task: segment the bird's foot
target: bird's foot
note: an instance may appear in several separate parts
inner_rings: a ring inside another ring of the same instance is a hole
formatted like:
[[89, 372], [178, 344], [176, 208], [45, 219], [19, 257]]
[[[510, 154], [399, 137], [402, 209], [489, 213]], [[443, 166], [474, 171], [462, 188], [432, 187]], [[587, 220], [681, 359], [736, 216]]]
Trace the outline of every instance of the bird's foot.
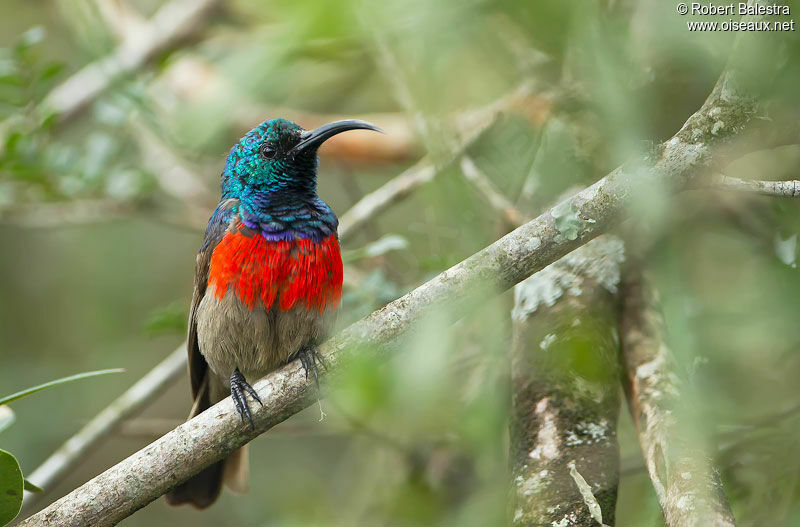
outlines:
[[328, 364], [316, 346], [309, 346], [301, 349], [297, 354], [297, 358], [299, 358], [304, 369], [306, 378], [308, 378], [310, 373], [314, 380], [318, 387], [319, 385], [319, 374], [318, 363], [324, 370], [328, 370]]
[[254, 424], [250, 410], [247, 402], [246, 395], [248, 394], [261, 405], [262, 403], [256, 391], [246, 381], [242, 374], [237, 367], [231, 375], [230, 380], [230, 389], [232, 398], [235, 406], [243, 422], [248, 419], [251, 429], [254, 429]]

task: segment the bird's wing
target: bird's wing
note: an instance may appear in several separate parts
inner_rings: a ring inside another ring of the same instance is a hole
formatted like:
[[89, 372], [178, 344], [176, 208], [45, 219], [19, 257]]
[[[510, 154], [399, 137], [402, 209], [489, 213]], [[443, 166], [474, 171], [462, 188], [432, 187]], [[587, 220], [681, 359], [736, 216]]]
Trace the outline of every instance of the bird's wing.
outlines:
[[212, 216], [207, 227], [203, 244], [196, 258], [194, 289], [189, 318], [189, 329], [187, 342], [189, 371], [194, 403], [190, 417], [195, 415], [210, 406], [210, 392], [208, 384], [212, 379], [207, 379], [208, 365], [204, 357], [200, 352], [197, 335], [197, 324], [196, 315], [197, 309], [206, 292], [208, 281], [211, 258], [215, 248], [224, 235], [235, 215], [239, 202], [235, 199], [227, 199], [219, 204]]
[[[211, 378], [208, 365], [198, 347], [196, 311], [206, 292], [212, 255], [231, 223], [235, 218], [239, 200], [229, 199], [220, 203], [214, 212], [207, 227], [203, 244], [197, 256], [195, 274], [194, 290], [189, 319], [188, 348], [188, 364], [194, 402], [189, 418], [194, 417], [212, 404], [212, 382], [219, 382]], [[247, 465], [246, 451], [243, 447], [231, 456], [206, 468], [166, 494], [167, 503], [174, 505], [188, 503], [199, 509], [204, 509], [214, 503], [219, 495], [224, 478], [234, 488], [246, 487]]]

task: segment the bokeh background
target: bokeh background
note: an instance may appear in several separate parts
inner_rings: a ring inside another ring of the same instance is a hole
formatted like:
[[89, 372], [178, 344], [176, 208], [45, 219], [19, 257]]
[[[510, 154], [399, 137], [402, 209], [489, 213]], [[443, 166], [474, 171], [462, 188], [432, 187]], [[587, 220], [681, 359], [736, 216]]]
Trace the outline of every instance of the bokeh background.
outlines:
[[[425, 156], [440, 168], [436, 178], [379, 214], [345, 240], [347, 281], [340, 325], [353, 322], [492, 242], [509, 229], [506, 219], [464, 177], [449, 151], [476, 126], [489, 125], [466, 149], [480, 170], [524, 215], [533, 216], [566, 191], [591, 182], [673, 134], [703, 102], [726, 63], [734, 33], [690, 33], [671, 2], [464, 0], [203, 1], [210, 6], [177, 37], [69, 115], [53, 113], [47, 94], [84, 67], [103, 60], [129, 41], [131, 54], [173, 27], [193, 2], [144, 0], [3, 0], [0, 11], [0, 394], [80, 371], [122, 367], [128, 372], [55, 388], [13, 404], [18, 421], [0, 437], [28, 474], [77, 429], [176, 347], [184, 337], [196, 249], [217, 196], [218, 178], [228, 149], [243, 133], [266, 118], [284, 116], [308, 128], [339, 117], [367, 118], [388, 131], [384, 138], [357, 131], [321, 149], [319, 193], [339, 214]], [[251, 492], [244, 497], [225, 493], [217, 505], [201, 513], [156, 502], [122, 522], [127, 526], [504, 525], [508, 498], [507, 417], [511, 294], [494, 297], [452, 327], [432, 316], [388, 365], [364, 361], [346, 372], [318, 407], [312, 407], [253, 442]], [[672, 199], [656, 187], [643, 195], [632, 212], [653, 243], [652, 268], [662, 295], [670, 345], [692, 389], [686, 403], [699, 409], [739, 525], [800, 525], [800, 277], [796, 265], [800, 210], [796, 201], [697, 190]], [[40, 502], [44, 506], [180, 423], [190, 406], [188, 383], [183, 378], [144, 412], [123, 424]], [[625, 408], [619, 430], [623, 460], [617, 526], [664, 525]], [[799, 71], [796, 32], [778, 54], [762, 58], [781, 63], [781, 77], [763, 89], [764, 97], [787, 123], [798, 118]], [[800, 148], [791, 144], [735, 159], [726, 174], [757, 179], [798, 179]], [[147, 33], [147, 20], [173, 8], [156, 33]], [[487, 120], [486, 109], [500, 104], [503, 111]], [[89, 83], [66, 96], [79, 97]]]

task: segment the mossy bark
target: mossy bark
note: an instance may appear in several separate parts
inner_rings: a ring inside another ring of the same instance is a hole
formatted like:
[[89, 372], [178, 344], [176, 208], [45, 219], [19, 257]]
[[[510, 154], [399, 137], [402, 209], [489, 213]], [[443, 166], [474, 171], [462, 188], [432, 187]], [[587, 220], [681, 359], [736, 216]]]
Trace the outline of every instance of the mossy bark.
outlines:
[[613, 525], [619, 475], [619, 453], [616, 430], [619, 408], [618, 339], [617, 334], [619, 269], [623, 259], [623, 244], [617, 237], [604, 235], [572, 253], [516, 287], [512, 347], [511, 475], [512, 479], [511, 513], [514, 526], [582, 526]]

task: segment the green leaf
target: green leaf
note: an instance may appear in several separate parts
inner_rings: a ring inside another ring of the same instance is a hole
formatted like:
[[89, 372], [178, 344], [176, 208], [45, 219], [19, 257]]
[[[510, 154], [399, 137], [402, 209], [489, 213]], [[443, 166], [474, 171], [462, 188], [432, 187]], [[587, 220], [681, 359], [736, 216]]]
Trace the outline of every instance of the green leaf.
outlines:
[[42, 42], [46, 35], [46, 31], [44, 27], [40, 25], [38, 25], [31, 28], [21, 35], [16, 46], [17, 53], [22, 52]]
[[21, 398], [45, 389], [55, 386], [78, 380], [96, 376], [114, 373], [121, 373], [125, 371], [124, 369], [116, 368], [82, 373], [62, 378], [29, 388], [2, 398], [0, 398], [0, 405], [4, 405]]
[[39, 110], [40, 121], [39, 124], [42, 130], [46, 130], [54, 126], [58, 121], [58, 114], [51, 109], [42, 106]]
[[23, 81], [16, 72], [6, 70], [3, 64], [0, 60], [0, 84], [13, 86], [18, 87], [23, 85]]
[[24, 486], [24, 490], [31, 492], [42, 494], [44, 491], [43, 489], [30, 482], [29, 480], [25, 479], [24, 480], [23, 484]]
[[149, 314], [144, 324], [146, 333], [153, 335], [171, 332], [184, 332], [186, 328], [188, 315], [185, 306], [185, 302], [173, 302], [166, 306], [156, 309]]
[[51, 80], [58, 76], [62, 72], [64, 68], [64, 64], [60, 62], [51, 62], [44, 67], [38, 75], [38, 82], [46, 82]]
[[0, 433], [11, 425], [15, 420], [15, 415], [13, 411], [6, 406], [0, 406]]
[[17, 459], [7, 451], [0, 449], [0, 525], [6, 525], [12, 521], [20, 511], [22, 503], [24, 482], [21, 471]]

